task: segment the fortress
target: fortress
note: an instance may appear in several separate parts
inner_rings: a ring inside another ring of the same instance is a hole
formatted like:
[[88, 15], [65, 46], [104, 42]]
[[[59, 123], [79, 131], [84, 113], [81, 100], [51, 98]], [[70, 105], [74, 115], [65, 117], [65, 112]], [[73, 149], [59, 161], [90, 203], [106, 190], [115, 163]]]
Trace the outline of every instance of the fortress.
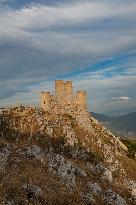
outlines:
[[87, 99], [86, 92], [84, 91], [79, 91], [75, 94], [73, 94], [73, 90], [72, 81], [55, 80], [55, 93], [53, 96], [50, 92], [46, 92], [42, 91], [41, 94], [41, 107], [46, 111], [51, 111], [55, 113], [66, 114], [73, 114], [71, 115], [78, 114], [87, 114]]

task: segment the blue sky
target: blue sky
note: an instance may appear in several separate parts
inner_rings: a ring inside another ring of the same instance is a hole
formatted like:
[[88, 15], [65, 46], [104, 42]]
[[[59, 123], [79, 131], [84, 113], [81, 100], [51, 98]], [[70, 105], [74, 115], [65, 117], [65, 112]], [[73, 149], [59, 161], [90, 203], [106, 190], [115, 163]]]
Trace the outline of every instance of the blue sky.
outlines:
[[54, 79], [73, 80], [75, 91], [79, 89], [83, 89], [87, 90], [88, 96], [88, 106], [90, 111], [105, 113], [119, 114], [131, 112], [136, 110], [136, 19], [136, 0], [73, 0], [23, 0], [0, 0], [0, 106], [11, 105], [18, 103], [39, 105], [39, 94], [41, 90], [53, 90]]

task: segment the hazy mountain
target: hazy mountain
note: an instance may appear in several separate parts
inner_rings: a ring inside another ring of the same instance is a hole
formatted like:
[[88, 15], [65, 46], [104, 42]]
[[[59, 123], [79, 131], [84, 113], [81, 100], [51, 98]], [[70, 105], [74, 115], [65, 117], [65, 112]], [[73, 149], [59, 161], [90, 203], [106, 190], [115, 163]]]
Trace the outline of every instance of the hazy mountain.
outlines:
[[100, 114], [92, 112], [91, 115], [95, 118], [100, 122], [104, 124], [107, 128], [111, 130], [113, 133], [126, 136], [135, 136], [136, 134], [136, 112], [130, 113], [125, 115], [119, 116], [110, 117], [106, 115], [102, 114]]

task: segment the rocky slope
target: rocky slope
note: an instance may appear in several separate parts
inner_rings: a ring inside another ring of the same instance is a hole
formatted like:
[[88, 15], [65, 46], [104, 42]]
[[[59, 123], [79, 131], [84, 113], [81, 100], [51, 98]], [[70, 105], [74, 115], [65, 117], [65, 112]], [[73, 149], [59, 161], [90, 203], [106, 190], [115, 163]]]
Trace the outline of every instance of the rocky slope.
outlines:
[[6, 109], [0, 118], [0, 205], [26, 205], [30, 204], [37, 205], [56, 205], [63, 204], [84, 205], [82, 204], [101, 205], [111, 204], [114, 205], [132, 205], [136, 204], [136, 161], [127, 157], [127, 147], [119, 141], [116, 137], [109, 132], [92, 117], [88, 118], [81, 115], [75, 117], [66, 114], [62, 115], [46, 112], [39, 108], [26, 107], [20, 106]]

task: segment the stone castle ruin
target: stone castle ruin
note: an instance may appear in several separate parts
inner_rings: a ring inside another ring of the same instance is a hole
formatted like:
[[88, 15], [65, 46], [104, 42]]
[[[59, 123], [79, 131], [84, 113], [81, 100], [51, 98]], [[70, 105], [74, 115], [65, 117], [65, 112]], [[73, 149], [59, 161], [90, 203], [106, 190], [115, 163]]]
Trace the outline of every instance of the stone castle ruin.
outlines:
[[[96, 130], [98, 130], [109, 135], [114, 140], [125, 150], [127, 150], [126, 146], [116, 137], [111, 133], [104, 127], [98, 123], [98, 121], [93, 118], [90, 114], [87, 109], [87, 96], [86, 91], [78, 91], [78, 92], [74, 94], [73, 91], [72, 81], [55, 80], [55, 94], [53, 95], [49, 92], [41, 92], [41, 108], [44, 110], [54, 114], [67, 114], [71, 116], [76, 118], [76, 120], [81, 127], [91, 133], [95, 134]], [[100, 143], [101, 145], [101, 142], [97, 142]]]
[[55, 80], [55, 93], [53, 96], [50, 92], [46, 92], [42, 91], [41, 94], [41, 107], [46, 111], [51, 111], [55, 113], [66, 114], [73, 114], [71, 115], [78, 114], [86, 114], [88, 113], [87, 108], [87, 98], [86, 91], [79, 91], [75, 94], [74, 95], [73, 90], [72, 81]]

